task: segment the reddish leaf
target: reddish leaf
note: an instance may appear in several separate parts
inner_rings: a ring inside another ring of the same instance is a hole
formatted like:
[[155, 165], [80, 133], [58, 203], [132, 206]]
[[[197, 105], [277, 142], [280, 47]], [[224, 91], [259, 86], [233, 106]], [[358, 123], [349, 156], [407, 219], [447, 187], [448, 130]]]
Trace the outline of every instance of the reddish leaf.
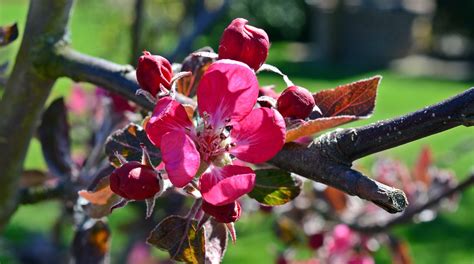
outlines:
[[413, 173], [416, 180], [424, 183], [427, 187], [430, 186], [431, 182], [431, 178], [429, 174], [429, 169], [432, 164], [432, 154], [431, 150], [428, 146], [424, 146], [421, 151], [419, 155], [418, 159], [415, 165]]
[[362, 116], [366, 116], [372, 113], [374, 108], [377, 89], [381, 79], [381, 76], [375, 76], [371, 78], [362, 80], [348, 84], [339, 86], [334, 89], [324, 90], [314, 94], [314, 98], [317, 105], [320, 109], [323, 117], [339, 116], [343, 115]]
[[3, 46], [7, 45], [14, 41], [18, 36], [18, 28], [16, 23], [13, 23], [15, 24], [4, 26], [0, 26], [0, 47]]
[[347, 204], [347, 198], [346, 194], [339, 190], [335, 188], [329, 186], [325, 189], [324, 194], [329, 203], [335, 211], [339, 213], [343, 211], [346, 208]]
[[339, 86], [334, 89], [324, 90], [313, 95], [317, 106], [321, 109], [322, 116], [315, 119], [304, 122], [295, 128], [287, 129], [286, 142], [293, 141], [301, 137], [312, 135], [321, 131], [341, 125], [345, 123], [363, 118], [369, 118], [374, 109], [377, 89], [382, 76], [376, 76], [371, 78], [344, 85]]
[[49, 170], [53, 176], [65, 178], [70, 177], [74, 167], [74, 163], [71, 157], [71, 143], [69, 129], [69, 124], [67, 118], [67, 110], [63, 98], [58, 98], [52, 102], [43, 114], [41, 123], [37, 130], [39, 141], [40, 139], [43, 154]]
[[205, 263], [205, 237], [203, 228], [197, 230], [197, 221], [188, 219], [178, 216], [169, 216], [159, 223], [151, 233], [147, 240], [148, 243], [160, 249], [168, 251], [172, 260], [181, 261], [188, 263]]
[[353, 121], [357, 119], [356, 117], [346, 116], [339, 116], [341, 117], [320, 118], [306, 122], [295, 128], [287, 130], [286, 137], [286, 142], [290, 142], [296, 140], [301, 137], [313, 135], [314, 134], [334, 127]]
[[90, 191], [82, 190], [78, 192], [79, 195], [89, 201], [90, 203], [98, 205], [105, 205], [113, 194], [114, 194], [111, 189], [110, 186], [110, 182], [109, 177], [105, 177], [99, 182], [97, 186], [94, 190]]
[[[151, 143], [145, 131], [141, 126], [131, 123], [125, 127], [114, 132], [108, 137], [105, 146], [105, 151], [112, 165], [116, 167], [120, 167], [120, 163], [115, 154], [117, 152], [123, 156], [128, 161], [141, 161], [142, 157], [142, 149], [141, 144], [144, 144], [150, 157], [152, 164], [156, 166], [161, 162], [161, 154], [158, 148]], [[145, 119], [144, 123], [148, 122], [148, 119]]]
[[182, 78], [177, 81], [177, 91], [182, 94], [186, 96], [191, 97], [195, 96], [199, 82], [202, 76], [207, 69], [215, 60], [209, 57], [199, 55], [199, 52], [208, 52], [213, 53], [212, 48], [207, 47], [197, 50], [197, 53], [193, 53], [184, 59], [181, 70], [182, 72], [189, 71], [193, 74]]
[[94, 184], [93, 182], [93, 187], [88, 190], [82, 190], [77, 193], [89, 202], [85, 205], [83, 207], [86, 213], [92, 218], [100, 218], [109, 215], [111, 212], [111, 208], [119, 202], [122, 198], [111, 191], [110, 186], [109, 175], [113, 169], [113, 167], [106, 167], [98, 173]]
[[72, 263], [82, 264], [91, 263], [106, 263], [107, 261], [108, 253], [110, 245], [109, 241], [110, 235], [110, 230], [105, 222], [98, 220], [88, 219], [90, 220], [84, 222], [76, 231], [73, 241], [72, 250]]
[[206, 260], [206, 263], [221, 263], [227, 247], [228, 241], [227, 233], [227, 229], [225, 224], [216, 222], [216, 221], [212, 219], [208, 220], [204, 226], [205, 230], [205, 239], [206, 237], [205, 246], [206, 252], [205, 256]]

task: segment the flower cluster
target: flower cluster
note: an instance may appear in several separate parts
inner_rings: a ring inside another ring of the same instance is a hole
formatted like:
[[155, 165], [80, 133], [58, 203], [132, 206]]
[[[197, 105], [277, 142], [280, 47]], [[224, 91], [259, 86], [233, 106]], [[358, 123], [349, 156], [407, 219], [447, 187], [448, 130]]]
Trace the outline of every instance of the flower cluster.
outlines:
[[251, 168], [233, 164], [234, 157], [242, 161], [253, 163], [262, 163], [273, 157], [283, 146], [285, 138], [285, 124], [283, 118], [276, 110], [267, 108], [255, 108], [259, 90], [258, 82], [255, 73], [246, 65], [240, 62], [231, 60], [219, 60], [211, 65], [203, 76], [198, 87], [197, 96], [199, 118], [193, 123], [190, 119], [183, 105], [170, 97], [164, 97], [159, 100], [150, 119], [145, 126], [145, 130], [151, 142], [161, 149], [163, 162], [170, 181], [175, 187], [183, 187], [199, 176], [199, 186], [204, 202], [203, 210], [221, 220], [230, 223], [235, 217], [225, 219], [216, 212], [222, 212], [214, 208], [228, 209], [230, 215], [240, 214], [240, 205], [236, 204], [237, 199], [252, 190], [255, 182], [255, 174]]
[[[201, 209], [221, 223], [234, 222], [240, 218], [241, 207], [237, 199], [253, 190], [256, 174], [250, 167], [241, 165], [246, 162], [256, 164], [265, 162], [273, 157], [282, 147], [285, 141], [285, 122], [283, 116], [274, 108], [260, 107], [257, 103], [259, 88], [256, 72], [266, 60], [270, 44], [267, 34], [262, 30], [249, 25], [245, 19], [237, 18], [224, 31], [219, 48], [219, 53], [200, 78], [197, 88], [197, 111], [187, 109], [175, 99], [175, 81], [186, 75], [183, 71], [174, 75], [170, 63], [163, 57], [146, 52], [139, 58], [136, 76], [142, 89], [141, 93], [156, 103], [153, 113], [144, 126], [145, 131], [150, 141], [161, 150], [162, 162], [159, 167], [164, 166], [167, 179], [176, 187], [181, 188], [191, 184], [199, 190], [203, 200]], [[117, 169], [111, 176], [111, 189], [117, 194], [128, 200], [143, 200], [151, 198], [161, 189], [156, 174], [156, 169], [139, 163], [130, 162]]]

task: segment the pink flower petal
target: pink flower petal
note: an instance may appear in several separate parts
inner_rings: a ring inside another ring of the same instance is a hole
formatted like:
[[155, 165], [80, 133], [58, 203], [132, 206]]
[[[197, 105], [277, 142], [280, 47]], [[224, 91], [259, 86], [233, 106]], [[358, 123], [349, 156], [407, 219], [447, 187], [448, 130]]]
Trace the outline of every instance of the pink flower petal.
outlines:
[[268, 108], [256, 108], [248, 116], [237, 124], [232, 127], [231, 134], [232, 142], [236, 143], [235, 147], [231, 148], [230, 153], [236, 156], [237, 158], [247, 162], [256, 163], [266, 162], [280, 151], [285, 141], [285, 123], [283, 117], [276, 110]]
[[173, 131], [184, 131], [186, 127], [192, 127], [192, 123], [189, 119], [185, 109], [181, 104], [169, 97], [164, 97], [158, 101], [153, 112], [152, 116], [146, 125], [145, 130], [151, 142], [158, 147], [160, 147], [161, 143], [162, 136], [168, 132]]
[[248, 66], [240, 62], [229, 60], [219, 60], [211, 65], [201, 79], [197, 92], [199, 113], [203, 115], [204, 111], [211, 116], [211, 121], [214, 126], [219, 127], [224, 126], [224, 120], [229, 118], [232, 122], [237, 122], [244, 118], [252, 109], [256, 103], [259, 90], [258, 82], [255, 74]]
[[165, 164], [165, 168], [168, 174], [169, 179], [174, 186], [179, 187], [183, 187], [191, 181], [198, 171], [200, 164], [200, 155], [192, 139], [182, 131], [173, 131], [165, 134], [162, 138], [161, 150], [162, 154], [162, 159]]
[[202, 175], [200, 179], [200, 184], [202, 196], [207, 203], [217, 206], [219, 206], [231, 203], [243, 195], [247, 194], [253, 189], [255, 182], [255, 173], [251, 168], [247, 167], [232, 165], [228, 165], [221, 168], [213, 167], [211, 171]]

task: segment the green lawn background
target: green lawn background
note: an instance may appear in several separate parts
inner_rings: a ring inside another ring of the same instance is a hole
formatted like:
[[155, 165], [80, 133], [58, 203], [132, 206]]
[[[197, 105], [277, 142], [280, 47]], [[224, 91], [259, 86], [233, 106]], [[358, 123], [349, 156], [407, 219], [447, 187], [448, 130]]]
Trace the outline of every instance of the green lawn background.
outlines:
[[[285, 43], [273, 43], [270, 52], [269, 62], [278, 64], [292, 73], [299, 69], [291, 79], [297, 84], [315, 91], [335, 86], [377, 74], [384, 75], [377, 97], [377, 103], [374, 116], [370, 119], [351, 124], [349, 126], [357, 126], [407, 113], [440, 101], [463, 91], [473, 85], [469, 83], [406, 77], [386, 70], [334, 78], [333, 70], [327, 70], [327, 79], [324, 74], [325, 70], [318, 67], [295, 65], [286, 61], [291, 54]], [[474, 189], [464, 192], [458, 211], [454, 213], [444, 213], [433, 222], [398, 227], [393, 231], [408, 241], [411, 254], [417, 263], [474, 263]], [[130, 42], [128, 32], [131, 20], [131, 10], [109, 4], [105, 1], [77, 1], [71, 23], [72, 33], [72, 46], [82, 52], [101, 57], [120, 63], [128, 63]], [[473, 169], [474, 159], [473, 143], [474, 135], [472, 128], [459, 127], [379, 154], [399, 158], [412, 165], [422, 145], [431, 145], [436, 161], [440, 166], [452, 168], [461, 180]], [[239, 237], [237, 243], [228, 248], [224, 263], [274, 263], [274, 249], [280, 246], [271, 232], [272, 218], [257, 215], [245, 216], [237, 225]], [[57, 202], [48, 202], [32, 206], [22, 206], [15, 215], [3, 237], [17, 241], [27, 239], [26, 232], [34, 231], [49, 232], [52, 223], [59, 213]], [[27, 0], [0, 0], [0, 25], [17, 21], [22, 35], [27, 9]], [[25, 165], [26, 168], [45, 168], [38, 141], [32, 140]], [[110, 218], [110, 223], [114, 229], [131, 217], [132, 212], [126, 209], [116, 210]], [[62, 78], [56, 85], [49, 100], [67, 95], [72, 82]], [[126, 236], [117, 232], [113, 236], [113, 256], [117, 254], [126, 243]], [[14, 44], [0, 51], [0, 62], [8, 59], [12, 60], [20, 42], [19, 40]], [[283, 82], [275, 76], [266, 74], [260, 77], [261, 84], [276, 84], [280, 91], [283, 87]], [[387, 253], [383, 251], [377, 255], [378, 262], [388, 262]], [[372, 163], [374, 155], [359, 161], [367, 166]], [[470, 146], [470, 151], [462, 150], [462, 146]]]

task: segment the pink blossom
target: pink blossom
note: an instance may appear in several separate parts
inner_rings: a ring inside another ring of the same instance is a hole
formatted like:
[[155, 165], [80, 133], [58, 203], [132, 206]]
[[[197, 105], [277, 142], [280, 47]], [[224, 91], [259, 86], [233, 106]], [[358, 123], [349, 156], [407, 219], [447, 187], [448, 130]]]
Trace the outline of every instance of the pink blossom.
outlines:
[[133, 246], [128, 256], [127, 257], [127, 262], [125, 263], [132, 264], [130, 263], [137, 264], [152, 264], [158, 262], [152, 257], [150, 247], [146, 244], [142, 242], [136, 242]]
[[80, 115], [86, 113], [86, 111], [90, 111], [91, 110], [91, 106], [96, 105], [96, 101], [94, 97], [89, 93], [79, 84], [75, 84], [72, 86], [72, 90], [70, 96], [67, 101], [67, 106], [70, 111], [78, 115]]
[[200, 178], [199, 182], [203, 199], [209, 204], [216, 206], [221, 206], [232, 203], [241, 196], [249, 192], [253, 189], [255, 181], [255, 174], [253, 170], [245, 166], [232, 165], [233, 156], [245, 162], [256, 163], [265, 162], [274, 156], [283, 146], [285, 139], [285, 125], [283, 117], [275, 110], [267, 108], [255, 108], [259, 90], [258, 82], [255, 73], [245, 64], [230, 60], [219, 60], [211, 65], [203, 76], [197, 90], [198, 109], [200, 118], [195, 126], [188, 116], [183, 106], [170, 97], [165, 97], [159, 100], [145, 129], [150, 140], [161, 149], [164, 164], [170, 180], [176, 187], [182, 187], [189, 183], [199, 171], [205, 171]]
[[351, 229], [346, 225], [342, 224], [338, 224], [340, 225], [335, 226], [332, 233], [331, 239], [328, 246], [330, 256], [331, 255], [336, 254], [340, 254], [351, 249], [355, 241], [355, 235]]

